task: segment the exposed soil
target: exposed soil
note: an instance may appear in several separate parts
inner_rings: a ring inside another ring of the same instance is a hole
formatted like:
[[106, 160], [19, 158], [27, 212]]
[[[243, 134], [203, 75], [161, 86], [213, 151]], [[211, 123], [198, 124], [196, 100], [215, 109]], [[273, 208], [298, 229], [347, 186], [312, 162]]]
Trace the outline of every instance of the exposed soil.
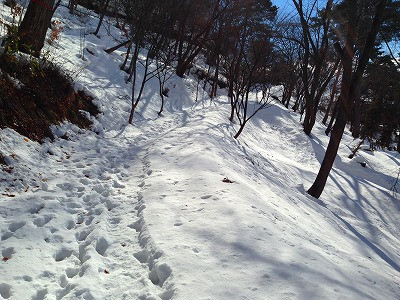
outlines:
[[76, 93], [73, 88], [72, 79], [59, 68], [53, 64], [49, 63], [33, 63], [27, 59], [17, 59], [14, 57], [6, 57], [2, 56], [0, 60], [0, 128], [8, 127], [33, 140], [40, 141], [47, 137], [53, 138], [50, 125], [59, 123], [65, 120], [67, 120], [81, 127], [86, 128], [91, 125], [91, 121], [86, 118], [79, 110], [88, 111], [91, 115], [95, 115], [99, 113], [98, 108], [92, 102], [93, 98], [80, 91]]

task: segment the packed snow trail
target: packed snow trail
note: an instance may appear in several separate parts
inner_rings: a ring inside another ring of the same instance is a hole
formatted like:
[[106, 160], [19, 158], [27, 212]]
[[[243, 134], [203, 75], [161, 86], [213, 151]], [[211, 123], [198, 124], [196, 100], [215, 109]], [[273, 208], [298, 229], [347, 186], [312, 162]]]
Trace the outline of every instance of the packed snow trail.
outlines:
[[[162, 252], [158, 251], [151, 242], [142, 213], [145, 208], [142, 197], [142, 191], [146, 188], [145, 181], [150, 173], [145, 157], [147, 149], [143, 147], [147, 142], [139, 137], [111, 138], [100, 138], [91, 131], [74, 137], [70, 131], [68, 140], [58, 139], [57, 146], [48, 149], [48, 153], [37, 153], [33, 142], [19, 142], [32, 144], [32, 153], [29, 153], [30, 158], [41, 156], [35, 167], [40, 171], [41, 177], [36, 180], [37, 185], [31, 190], [6, 199], [9, 205], [2, 203], [2, 216], [9, 216], [5, 225], [9, 228], [1, 235], [3, 254], [8, 260], [2, 267], [2, 281], [7, 278], [13, 279], [6, 281], [14, 284], [2, 283], [0, 293], [4, 298], [19, 299], [50, 299], [54, 296], [58, 299], [151, 299], [152, 295], [170, 300], [173, 292], [163, 284], [172, 271], [167, 265], [156, 263], [162, 256]], [[10, 131], [8, 136], [3, 133], [2, 138], [16, 139], [15, 134]], [[21, 148], [16, 142], [12, 145], [17, 149]], [[24, 154], [16, 153], [18, 159]], [[12, 274], [19, 273], [17, 278]]]

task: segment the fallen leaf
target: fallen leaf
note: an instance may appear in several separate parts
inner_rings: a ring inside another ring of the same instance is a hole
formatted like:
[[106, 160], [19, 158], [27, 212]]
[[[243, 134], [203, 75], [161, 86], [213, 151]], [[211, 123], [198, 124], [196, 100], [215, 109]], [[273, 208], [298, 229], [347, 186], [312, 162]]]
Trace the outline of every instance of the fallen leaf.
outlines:
[[222, 182], [227, 183], [232, 183], [234, 182], [229, 179], [225, 177], [222, 181]]
[[13, 194], [3, 194], [5, 193], [1, 194], [4, 196], [11, 197], [15, 197], [15, 195]]

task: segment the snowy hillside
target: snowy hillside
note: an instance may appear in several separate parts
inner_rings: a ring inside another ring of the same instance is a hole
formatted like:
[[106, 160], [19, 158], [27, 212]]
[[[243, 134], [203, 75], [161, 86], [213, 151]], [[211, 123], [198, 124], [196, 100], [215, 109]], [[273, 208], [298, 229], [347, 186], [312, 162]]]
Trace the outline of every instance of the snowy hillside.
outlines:
[[[170, 91], [163, 117], [156, 115], [160, 105], [157, 82], [150, 81], [132, 125], [128, 125], [131, 85], [125, 83], [125, 73], [119, 69], [124, 53], [123, 47], [109, 56], [103, 50], [118, 43], [113, 39], [122, 37], [119, 30], [110, 25], [110, 37], [103, 26], [100, 39], [90, 34], [81, 39], [81, 32], [93, 32], [98, 20], [95, 16], [72, 17], [62, 5], [54, 15], [65, 25], [60, 41], [49, 47], [52, 57], [75, 75], [76, 87], [94, 96], [101, 111], [91, 130], [84, 130], [68, 123], [53, 128], [57, 139], [41, 144], [28, 140], [11, 129], [0, 129], [0, 148], [10, 166], [0, 169], [0, 249], [3, 258], [0, 264], [0, 296], [5, 299], [178, 299], [182, 300], [197, 299], [400, 299], [400, 202], [390, 191], [400, 165], [400, 154], [391, 151], [361, 152], [352, 160], [347, 158], [352, 144], [351, 134], [345, 136], [324, 192], [318, 202], [306, 194], [318, 171], [328, 140], [319, 122], [311, 139], [302, 132], [298, 115], [277, 104], [259, 113], [247, 126], [238, 140], [232, 139], [238, 126], [229, 122], [229, 104], [224, 89], [212, 102], [200, 88], [200, 100], [195, 102], [196, 80], [190, 76], [183, 79], [175, 76], [167, 83]], [[84, 43], [84, 61], [81, 57], [81, 43]], [[365, 169], [360, 164], [361, 160], [368, 162]]]

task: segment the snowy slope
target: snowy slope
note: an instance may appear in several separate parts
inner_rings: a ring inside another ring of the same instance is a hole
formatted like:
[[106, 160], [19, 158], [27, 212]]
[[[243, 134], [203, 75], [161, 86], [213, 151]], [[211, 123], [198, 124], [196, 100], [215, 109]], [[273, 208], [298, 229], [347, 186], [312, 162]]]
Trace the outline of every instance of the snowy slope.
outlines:
[[[389, 190], [400, 164], [399, 155], [393, 152], [361, 152], [352, 162], [348, 158], [351, 135], [345, 136], [333, 171], [320, 201], [315, 201], [305, 193], [315, 177], [328, 140], [317, 123], [312, 140], [302, 133], [298, 114], [289, 112], [278, 104], [264, 111], [248, 124], [238, 141], [233, 139], [236, 126], [228, 123], [229, 105], [224, 91], [212, 102], [200, 91], [203, 98], [195, 104], [195, 79], [173, 77], [168, 84], [170, 93], [164, 117], [156, 116], [160, 103], [156, 82], [150, 81], [132, 127], [128, 126], [130, 86], [124, 82], [125, 73], [119, 70], [123, 48], [109, 56], [102, 50], [117, 43], [103, 28], [101, 40], [92, 34], [80, 39], [82, 30], [94, 31], [97, 18], [69, 16], [65, 7], [60, 7], [55, 16], [66, 25], [61, 40], [51, 48], [52, 58], [58, 60], [75, 75], [77, 87], [94, 95], [102, 112], [91, 131], [82, 130], [68, 123], [53, 128], [57, 136], [68, 135], [68, 140], [57, 138], [53, 144], [48, 141], [41, 145], [25, 139], [10, 129], [0, 130], [0, 148], [14, 169], [0, 171], [0, 250], [4, 259], [0, 263], [0, 295], [6, 299], [319, 299], [400, 299], [400, 235], [399, 202]], [[110, 32], [114, 38], [124, 39], [117, 29], [110, 25]], [[81, 59], [81, 42], [95, 55], [84, 50], [85, 60]], [[367, 169], [356, 161], [367, 160]]]

